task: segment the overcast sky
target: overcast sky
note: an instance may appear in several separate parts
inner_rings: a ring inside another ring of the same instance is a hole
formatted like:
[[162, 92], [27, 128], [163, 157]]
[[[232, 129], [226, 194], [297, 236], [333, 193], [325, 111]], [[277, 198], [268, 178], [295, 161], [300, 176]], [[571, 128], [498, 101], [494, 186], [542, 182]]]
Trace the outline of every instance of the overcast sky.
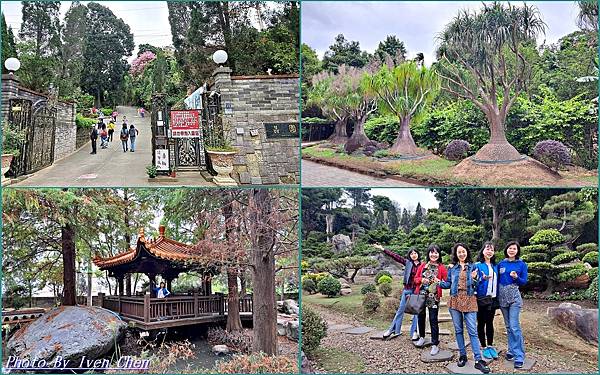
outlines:
[[[424, 53], [427, 66], [431, 63], [435, 54], [435, 37], [460, 9], [481, 9], [481, 1], [452, 2], [424, 1], [391, 2], [302, 2], [302, 41], [317, 51], [320, 58], [334, 41], [335, 36], [341, 33], [349, 40], [359, 41], [361, 49], [373, 53], [379, 42], [385, 39], [387, 35], [395, 35], [405, 43], [409, 58], [413, 58], [419, 51]], [[577, 30], [576, 18], [579, 9], [575, 2], [553, 1], [531, 2], [538, 7], [547, 26], [546, 35], [539, 38], [539, 45], [545, 40], [547, 44], [553, 43], [563, 36]], [[517, 5], [521, 3], [512, 2]]]
[[402, 208], [406, 208], [414, 211], [418, 203], [421, 203], [421, 206], [427, 209], [434, 208], [438, 208], [439, 204], [435, 197], [433, 192], [426, 188], [372, 188], [369, 193], [373, 196], [385, 196], [398, 203]]
[[[146, 43], [159, 47], [164, 47], [172, 44], [172, 40], [168, 18], [168, 10], [166, 1], [150, 1], [146, 2], [132, 1], [98, 1], [98, 3], [109, 8], [115, 15], [129, 25], [134, 38], [135, 48], [133, 55], [129, 60], [131, 62], [136, 55], [138, 45]], [[1, 6], [2, 11], [5, 15], [8, 25], [12, 27], [16, 36], [21, 27], [22, 17], [21, 10], [22, 6], [20, 1], [2, 1]], [[61, 4], [61, 21], [71, 5], [71, 1], [63, 1]], [[86, 5], [89, 1], [80, 2]]]

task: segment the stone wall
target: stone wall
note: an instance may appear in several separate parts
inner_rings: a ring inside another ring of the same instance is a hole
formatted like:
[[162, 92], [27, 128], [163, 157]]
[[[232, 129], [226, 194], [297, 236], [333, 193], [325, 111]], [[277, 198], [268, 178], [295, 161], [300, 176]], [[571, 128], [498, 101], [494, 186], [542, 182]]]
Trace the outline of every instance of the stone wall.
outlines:
[[297, 133], [299, 120], [299, 79], [296, 75], [231, 77], [229, 68], [220, 68], [213, 74], [214, 84], [208, 89], [219, 91], [223, 111], [223, 127], [233, 146], [240, 150], [236, 157], [233, 177], [241, 184], [299, 184], [299, 138], [267, 138], [265, 124], [272, 123], [293, 123]]
[[78, 149], [85, 144], [90, 141], [89, 135], [90, 136], [91, 129], [85, 128], [77, 128], [76, 133], [76, 149]]
[[[74, 103], [70, 102], [58, 101], [57, 106], [57, 111], [56, 128], [54, 148], [54, 160], [60, 159], [68, 155], [76, 150], [76, 126], [75, 122], [76, 108]], [[2, 75], [2, 118], [8, 115], [9, 107], [9, 100], [13, 98], [22, 98], [31, 100], [35, 110], [36, 103], [41, 103], [49, 98], [45, 95], [19, 86], [19, 81], [14, 76], [6, 75]]]

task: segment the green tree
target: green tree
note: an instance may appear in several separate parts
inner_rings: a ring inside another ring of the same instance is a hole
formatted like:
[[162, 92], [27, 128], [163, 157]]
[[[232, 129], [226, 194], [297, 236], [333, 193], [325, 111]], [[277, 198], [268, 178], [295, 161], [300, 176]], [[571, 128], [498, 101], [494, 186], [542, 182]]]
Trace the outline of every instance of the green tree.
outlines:
[[348, 111], [349, 117], [354, 120], [354, 126], [352, 134], [345, 144], [345, 151], [352, 154], [356, 149], [366, 146], [372, 142], [367, 136], [365, 132], [364, 125], [369, 115], [373, 113], [377, 110], [377, 104], [375, 95], [369, 89], [370, 78], [368, 72], [364, 69], [360, 69], [342, 65], [338, 67], [338, 73], [333, 83], [333, 85], [338, 87], [344, 94], [342, 96], [345, 107]]
[[60, 53], [60, 70], [59, 91], [62, 96], [72, 95], [79, 87], [81, 80], [81, 74], [84, 68], [84, 55], [86, 43], [87, 7], [77, 2], [73, 2], [66, 14], [62, 28], [62, 41]]
[[390, 198], [383, 196], [373, 196], [372, 200], [375, 220], [375, 226], [384, 226], [395, 232], [399, 226], [399, 221], [398, 217], [397, 210], [393, 202]]
[[487, 116], [491, 134], [489, 143], [480, 149], [475, 156], [478, 160], [514, 160], [520, 158], [520, 153], [506, 140], [505, 127], [506, 116], [519, 94], [526, 88], [531, 76], [531, 66], [526, 53], [525, 43], [534, 42], [537, 35], [545, 31], [545, 25], [536, 6], [525, 5], [521, 7], [495, 2], [489, 5], [484, 4], [483, 9], [478, 12], [461, 11], [443, 30], [439, 37], [440, 41], [438, 71], [443, 80], [443, 88], [457, 97], [470, 100]]
[[59, 22], [60, 8], [60, 1], [22, 1], [22, 20], [21, 29], [19, 35], [21, 39], [33, 41], [35, 57], [56, 57], [60, 44], [60, 26]]
[[374, 53], [382, 64], [386, 62], [387, 59], [392, 59], [393, 65], [398, 65], [406, 60], [406, 55], [407, 51], [403, 41], [401, 41], [394, 35], [388, 35], [384, 41], [379, 42], [378, 46]]
[[343, 34], [336, 35], [335, 41], [325, 53], [323, 60], [323, 68], [331, 72], [337, 73], [340, 66], [345, 65], [357, 68], [361, 68], [366, 66], [368, 62], [368, 55], [366, 51], [361, 51], [359, 41], [347, 41]]
[[[14, 36], [12, 28], [7, 28], [7, 25], [4, 14], [3, 12], [1, 15], [1, 26], [2, 54], [2, 60], [4, 61], [8, 58], [13, 57], [17, 57], [16, 45]], [[3, 63], [2, 68], [3, 75], [9, 72], [6, 69]]]
[[335, 121], [335, 127], [333, 132], [328, 141], [335, 144], [345, 144], [348, 140], [347, 127], [347, 123], [350, 116], [350, 110], [348, 107], [348, 101], [346, 101], [346, 85], [339, 84], [340, 76], [327, 71], [323, 71], [312, 76], [312, 85], [308, 91], [307, 96], [307, 106], [318, 106], [325, 116]]
[[303, 89], [306, 90], [311, 81], [311, 78], [316, 74], [322, 71], [322, 62], [320, 61], [316, 51], [306, 44], [303, 43], [301, 47], [302, 53], [302, 73]]

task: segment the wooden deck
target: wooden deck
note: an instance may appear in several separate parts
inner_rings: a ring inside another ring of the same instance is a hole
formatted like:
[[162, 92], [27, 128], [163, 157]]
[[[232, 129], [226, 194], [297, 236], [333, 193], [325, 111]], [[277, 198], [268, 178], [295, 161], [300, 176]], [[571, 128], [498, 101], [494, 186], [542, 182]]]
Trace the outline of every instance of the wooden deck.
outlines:
[[[100, 296], [100, 306], [118, 314], [124, 321], [133, 323], [141, 329], [148, 330], [188, 325], [224, 322], [227, 318], [228, 306], [226, 297], [222, 295], [201, 296], [196, 294], [191, 296], [171, 296], [164, 298], [152, 298], [148, 295], [142, 296]], [[240, 300], [240, 316], [242, 320], [252, 320], [252, 297], [246, 297]]]

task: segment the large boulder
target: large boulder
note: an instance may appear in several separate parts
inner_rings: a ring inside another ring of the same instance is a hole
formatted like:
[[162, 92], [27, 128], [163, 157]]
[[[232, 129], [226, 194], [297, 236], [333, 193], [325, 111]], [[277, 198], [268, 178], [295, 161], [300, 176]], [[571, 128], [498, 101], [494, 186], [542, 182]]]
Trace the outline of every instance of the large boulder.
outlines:
[[379, 253], [370, 257], [377, 261], [378, 265], [374, 267], [367, 267], [360, 270], [359, 273], [364, 276], [372, 276], [376, 275], [380, 271], [385, 271], [389, 272], [392, 276], [402, 276], [404, 273], [404, 266], [388, 256], [383, 253]]
[[294, 315], [278, 314], [277, 319], [277, 332], [279, 336], [285, 336], [291, 340], [298, 341], [299, 335], [299, 323], [298, 316]]
[[557, 307], [549, 307], [547, 310], [547, 314], [551, 319], [555, 323], [562, 327], [572, 331], [585, 340], [596, 346], [598, 345], [598, 311], [595, 309], [584, 309], [579, 305], [571, 303], [562, 303]]
[[79, 363], [84, 356], [89, 360], [100, 358], [112, 350], [116, 342], [120, 340], [127, 326], [118, 316], [108, 310], [98, 307], [72, 306], [63, 306], [52, 309], [28, 325], [22, 328], [13, 335], [7, 344], [8, 353], [21, 359], [31, 359], [45, 360], [49, 363], [58, 356], [73, 363]]
[[336, 255], [339, 254], [343, 254], [350, 253], [351, 248], [352, 246], [352, 242], [350, 237], [346, 235], [342, 234], [337, 234], [332, 237], [331, 242], [333, 246], [333, 251]]
[[288, 300], [283, 301], [284, 311], [282, 312], [289, 314], [294, 314], [298, 315], [299, 313], [299, 309], [298, 305], [296, 301], [291, 299], [286, 299]]

